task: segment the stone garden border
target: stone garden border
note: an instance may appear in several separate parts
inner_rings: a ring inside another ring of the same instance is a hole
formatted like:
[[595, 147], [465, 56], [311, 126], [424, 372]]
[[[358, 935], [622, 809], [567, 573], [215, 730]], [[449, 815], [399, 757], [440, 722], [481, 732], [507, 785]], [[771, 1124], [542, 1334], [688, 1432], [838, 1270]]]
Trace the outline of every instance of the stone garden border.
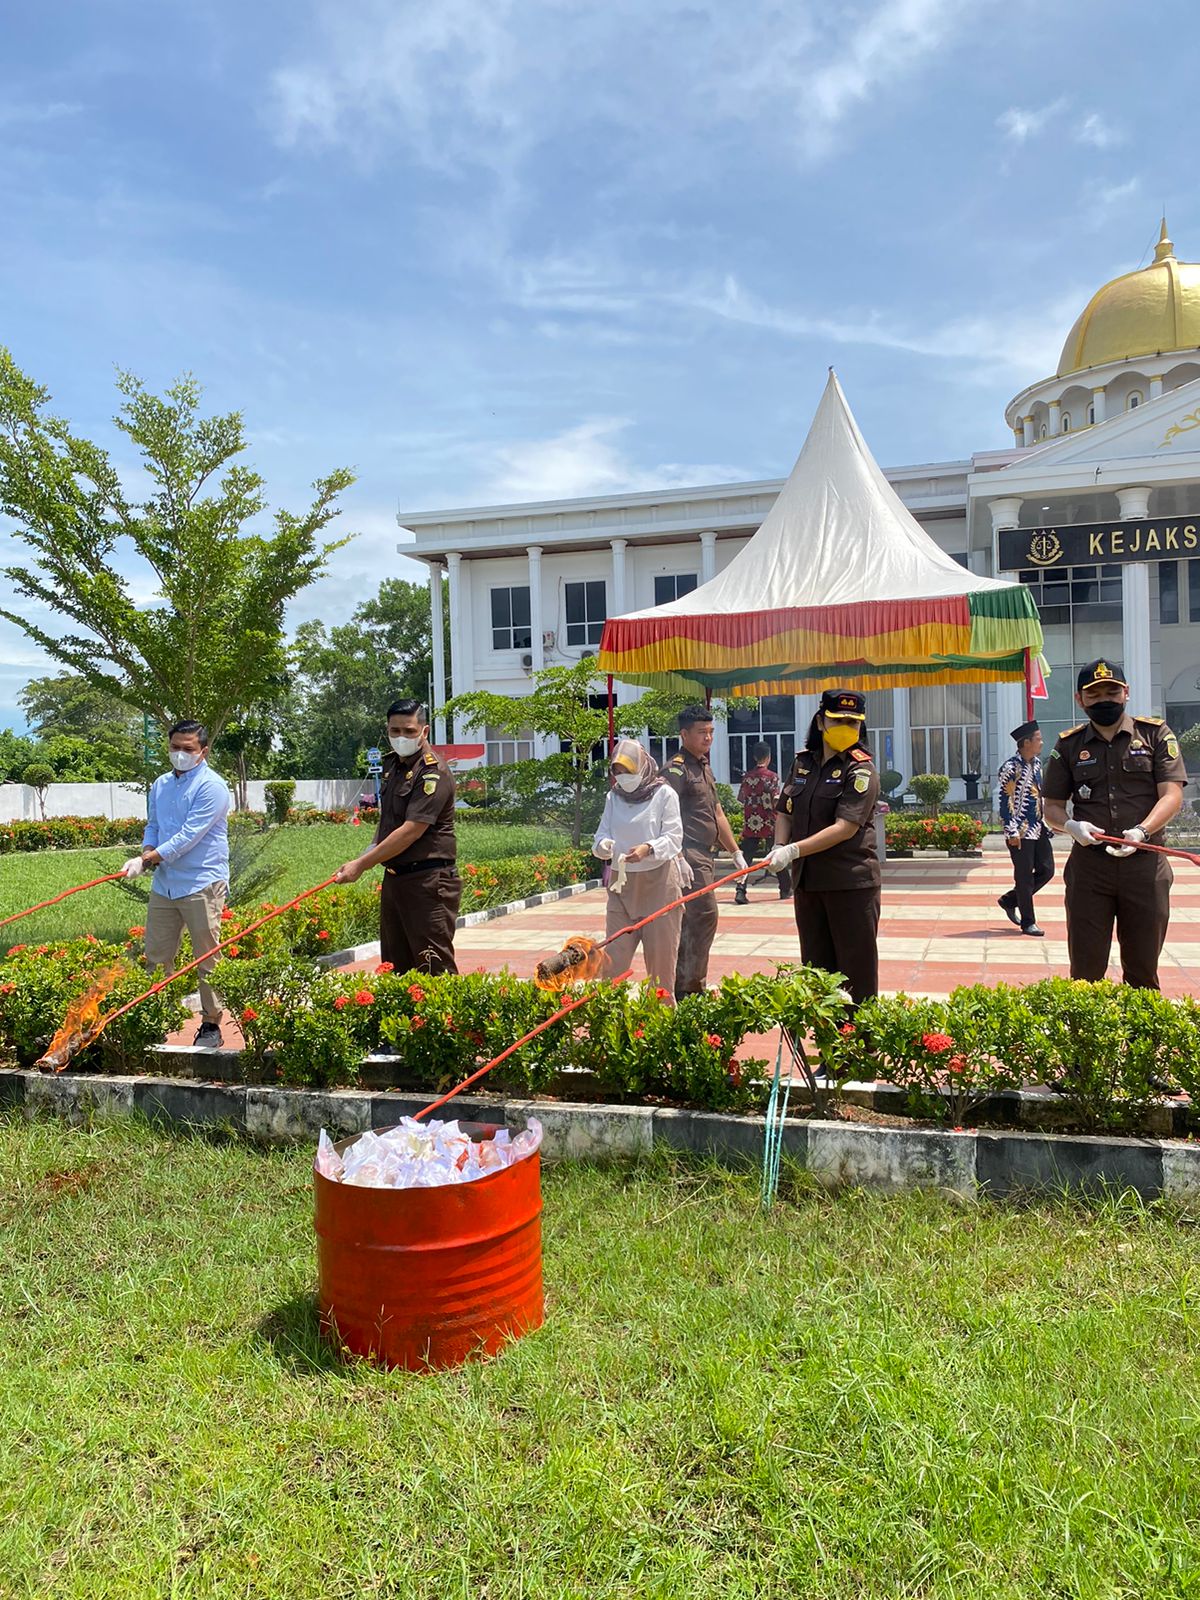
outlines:
[[[967, 1199], [1008, 1197], [1023, 1193], [1072, 1191], [1093, 1197], [1133, 1190], [1144, 1200], [1163, 1200], [1182, 1207], [1200, 1206], [1200, 1144], [1014, 1131], [897, 1128], [805, 1120], [789, 1121], [784, 1127], [783, 1154], [829, 1188], [856, 1186], [894, 1193], [923, 1188], [950, 1192]], [[138, 1113], [174, 1131], [225, 1130], [259, 1142], [314, 1142], [322, 1125], [336, 1138], [388, 1125], [428, 1104], [432, 1096], [350, 1089], [328, 1091], [237, 1085], [144, 1076], [46, 1075], [33, 1070], [1, 1069], [0, 1106], [28, 1116], [54, 1115], [75, 1125]], [[632, 1158], [648, 1154], [654, 1146], [713, 1157], [733, 1165], [760, 1161], [765, 1127], [759, 1118], [654, 1107], [579, 1104], [463, 1095], [455, 1109], [472, 1119], [521, 1125], [534, 1114], [544, 1125], [544, 1155], [551, 1160]]]
[[[483, 925], [499, 918], [550, 903], [571, 898], [602, 886], [602, 880], [598, 878], [564, 886], [527, 897], [521, 900], [458, 916], [456, 920], [456, 930]], [[377, 939], [371, 942], [324, 954], [315, 958], [316, 965], [323, 967], [342, 967], [358, 961], [379, 960], [380, 945]]]

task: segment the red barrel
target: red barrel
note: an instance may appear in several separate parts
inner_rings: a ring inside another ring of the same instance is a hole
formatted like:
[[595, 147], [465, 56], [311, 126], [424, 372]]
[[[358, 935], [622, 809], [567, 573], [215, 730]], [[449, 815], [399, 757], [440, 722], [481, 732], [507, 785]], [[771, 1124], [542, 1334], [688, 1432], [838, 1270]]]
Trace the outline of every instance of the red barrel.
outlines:
[[[411, 1370], [451, 1367], [473, 1357], [494, 1354], [509, 1340], [541, 1325], [544, 1316], [540, 1220], [540, 1161], [537, 1153], [483, 1179], [435, 1188], [399, 1190], [340, 1184], [314, 1172], [321, 1324], [352, 1353]], [[474, 1141], [493, 1137], [496, 1125], [460, 1123]], [[336, 1146], [342, 1153], [355, 1139], [347, 1139]]]

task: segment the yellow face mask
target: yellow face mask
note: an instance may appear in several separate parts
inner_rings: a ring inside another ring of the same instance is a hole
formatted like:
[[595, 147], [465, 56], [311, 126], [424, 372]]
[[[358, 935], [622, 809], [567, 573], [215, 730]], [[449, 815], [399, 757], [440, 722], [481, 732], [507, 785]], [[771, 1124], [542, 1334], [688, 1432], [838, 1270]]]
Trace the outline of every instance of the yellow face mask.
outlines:
[[859, 724], [855, 723], [831, 723], [822, 730], [825, 742], [836, 752], [844, 752], [859, 741], [861, 730]]

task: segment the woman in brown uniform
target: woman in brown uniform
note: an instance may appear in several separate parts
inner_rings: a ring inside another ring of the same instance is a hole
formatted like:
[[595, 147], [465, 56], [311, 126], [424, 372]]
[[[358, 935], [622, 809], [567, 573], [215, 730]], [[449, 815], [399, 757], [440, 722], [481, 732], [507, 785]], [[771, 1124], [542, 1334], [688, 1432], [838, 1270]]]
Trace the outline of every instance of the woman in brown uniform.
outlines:
[[878, 993], [877, 935], [880, 910], [880, 871], [875, 842], [874, 820], [880, 783], [865, 743], [865, 697], [852, 690], [826, 690], [809, 730], [806, 748], [798, 754], [776, 804], [776, 847], [765, 865], [776, 874], [793, 865], [794, 903], [802, 956], [805, 963], [844, 974], [855, 1005]]

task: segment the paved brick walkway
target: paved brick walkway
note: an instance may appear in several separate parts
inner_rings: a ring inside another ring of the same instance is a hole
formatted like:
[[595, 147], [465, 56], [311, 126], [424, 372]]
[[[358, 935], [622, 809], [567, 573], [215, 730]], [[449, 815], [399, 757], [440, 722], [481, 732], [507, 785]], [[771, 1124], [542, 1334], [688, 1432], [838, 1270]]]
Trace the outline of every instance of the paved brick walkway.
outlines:
[[[971, 982], [1026, 984], [1044, 976], [1067, 975], [1068, 965], [1061, 871], [1066, 851], [1056, 851], [1057, 876], [1036, 898], [1038, 918], [1047, 935], [1042, 941], [1025, 937], [1007, 921], [995, 901], [1013, 882], [1007, 853], [989, 851], [979, 860], [895, 860], [885, 864], [880, 935], [881, 989], [937, 996]], [[530, 976], [541, 957], [560, 948], [572, 933], [603, 937], [606, 891], [599, 890], [459, 931], [455, 941], [462, 971], [507, 969], [520, 976]], [[732, 886], [718, 891], [720, 924], [708, 970], [712, 981], [732, 972], [772, 971], [776, 962], [800, 958], [790, 902], [781, 902], [773, 886], [751, 887], [748, 907], [734, 906]], [[1177, 862], [1169, 934], [1160, 968], [1163, 991], [1174, 996], [1200, 994], [1200, 868]], [[227, 1019], [225, 1026], [227, 1044], [241, 1043]], [[191, 1039], [193, 1027], [173, 1036], [173, 1043]], [[639, 953], [633, 970], [638, 977], [644, 970]], [[1113, 966], [1109, 976], [1120, 978], [1119, 967]]]

